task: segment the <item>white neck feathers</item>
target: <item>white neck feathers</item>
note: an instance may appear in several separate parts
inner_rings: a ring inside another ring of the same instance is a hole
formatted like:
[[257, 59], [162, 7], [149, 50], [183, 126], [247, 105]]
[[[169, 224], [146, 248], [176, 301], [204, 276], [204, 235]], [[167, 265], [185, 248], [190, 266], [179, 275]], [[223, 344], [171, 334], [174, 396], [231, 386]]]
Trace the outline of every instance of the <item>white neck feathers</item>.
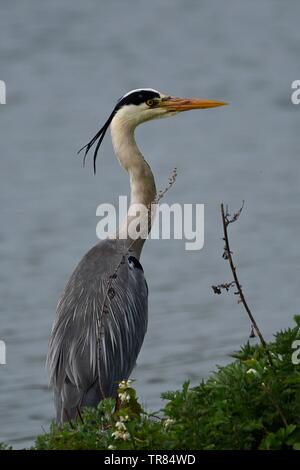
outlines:
[[122, 112], [119, 111], [112, 121], [111, 126], [112, 143], [117, 157], [121, 165], [128, 173], [130, 178], [131, 196], [131, 204], [143, 204], [148, 207], [154, 200], [156, 196], [156, 189], [153, 174], [150, 167], [143, 157], [137, 146], [134, 136], [134, 130], [138, 123], [134, 119], [130, 120], [127, 112], [126, 119], [122, 116]]
[[[132, 220], [136, 218], [136, 212], [140, 204], [147, 210], [151, 210], [151, 203], [155, 203], [156, 194], [156, 190], [154, 177], [150, 167], [143, 157], [137, 146], [134, 136], [134, 130], [138, 123], [134, 119], [130, 120], [127, 111], [126, 120], [122, 115], [121, 109], [113, 119], [111, 125], [111, 131], [113, 147], [117, 157], [121, 165], [128, 173], [130, 178], [131, 198], [129, 210], [126, 219], [119, 228], [118, 233], [119, 238], [126, 238], [130, 240], [131, 238], [128, 228]], [[138, 239], [135, 245], [135, 255], [139, 258], [145, 239], [143, 237]], [[151, 228], [151, 223], [149, 218], [147, 233]]]

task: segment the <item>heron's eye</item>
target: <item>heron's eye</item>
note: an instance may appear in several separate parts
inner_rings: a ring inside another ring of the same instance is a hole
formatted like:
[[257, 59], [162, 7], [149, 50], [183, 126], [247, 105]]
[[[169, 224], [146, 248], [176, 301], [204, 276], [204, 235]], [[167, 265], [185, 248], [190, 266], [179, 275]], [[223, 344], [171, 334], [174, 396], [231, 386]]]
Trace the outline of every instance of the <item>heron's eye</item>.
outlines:
[[146, 101], [146, 104], [150, 107], [152, 107], [154, 104], [154, 100], [152, 99], [150, 99]]

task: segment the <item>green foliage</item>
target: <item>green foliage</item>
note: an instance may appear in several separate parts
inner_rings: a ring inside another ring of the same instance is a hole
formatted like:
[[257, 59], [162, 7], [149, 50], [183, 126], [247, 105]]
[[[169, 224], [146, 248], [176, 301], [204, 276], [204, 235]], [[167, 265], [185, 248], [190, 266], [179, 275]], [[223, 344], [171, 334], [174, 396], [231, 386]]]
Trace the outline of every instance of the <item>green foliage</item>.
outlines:
[[68, 450], [72, 450], [76, 449], [83, 450], [107, 449], [108, 443], [107, 434], [109, 433], [106, 430], [113, 414], [114, 403], [113, 400], [104, 400], [96, 409], [92, 408], [86, 408], [83, 413], [82, 418], [82, 423], [80, 419], [75, 422], [66, 423], [63, 427], [53, 423], [48, 434], [37, 436], [35, 448], [41, 450], [53, 449]]
[[119, 410], [114, 412], [115, 403], [111, 400], [105, 400], [95, 409], [88, 409], [83, 412], [83, 423], [80, 418], [75, 422], [60, 427], [52, 425], [49, 433], [38, 437], [35, 445], [35, 449], [129, 449], [166, 450], [179, 449], [183, 450], [206, 449], [289, 449], [300, 450], [300, 365], [293, 365], [291, 358], [293, 352], [292, 345], [294, 340], [299, 339], [300, 317], [295, 317], [296, 327], [277, 333], [274, 341], [268, 345], [273, 364], [271, 367], [262, 347], [247, 344], [236, 354], [234, 362], [224, 367], [220, 367], [208, 380], [193, 388], [186, 382], [180, 391], [163, 393], [163, 397], [167, 402], [163, 410], [156, 416], [145, 411], [138, 402], [135, 391], [129, 382], [121, 382], [119, 390]]
[[9, 446], [3, 443], [0, 443], [0, 451], [3, 450], [12, 450], [12, 447]]

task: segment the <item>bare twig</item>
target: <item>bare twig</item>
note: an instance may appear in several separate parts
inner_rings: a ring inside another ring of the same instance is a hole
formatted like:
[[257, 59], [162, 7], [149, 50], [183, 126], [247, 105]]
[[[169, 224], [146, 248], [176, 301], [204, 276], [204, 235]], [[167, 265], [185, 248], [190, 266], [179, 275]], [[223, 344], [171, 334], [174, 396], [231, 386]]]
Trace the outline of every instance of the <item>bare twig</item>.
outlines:
[[154, 202], [157, 203], [161, 200], [164, 196], [171, 188], [175, 183], [176, 182], [177, 174], [177, 169], [176, 167], [173, 169], [168, 181], [168, 184], [164, 189], [159, 191], [157, 197], [156, 197]]
[[224, 283], [214, 286], [216, 285], [213, 285], [211, 286], [215, 294], [216, 294], [220, 295], [222, 292], [222, 290], [226, 290], [227, 292], [229, 291], [231, 287], [235, 285], [235, 281], [233, 281], [229, 283]]
[[273, 363], [271, 355], [268, 349], [267, 344], [250, 309], [246, 300], [240, 283], [237, 275], [236, 268], [233, 261], [232, 254], [230, 247], [228, 235], [228, 225], [238, 220], [244, 205], [244, 201], [243, 204], [239, 211], [231, 217], [228, 211], [228, 209], [226, 206], [226, 213], [224, 210], [224, 206], [222, 202], [221, 207], [221, 212], [223, 227], [224, 237], [223, 239], [225, 243], [223, 258], [228, 260], [233, 276], [235, 285], [237, 289], [237, 294], [239, 295], [240, 301], [243, 305], [250, 319], [252, 328], [258, 336], [263, 347], [265, 351], [270, 365], [273, 366]]
[[270, 398], [270, 400], [277, 411], [285, 427], [289, 426], [288, 425], [288, 423], [277, 401], [273, 395], [271, 390], [270, 390], [269, 386], [264, 383], [262, 383], [262, 387]]
[[79, 406], [76, 407], [77, 413], [77, 414], [82, 424], [84, 424], [84, 422]]
[[116, 413], [120, 410], [121, 406], [121, 401], [118, 395], [115, 400], [114, 414], [115, 413]]
[[[228, 225], [238, 220], [241, 214], [244, 205], [244, 201], [239, 211], [231, 216], [229, 213], [227, 205], [224, 211], [224, 205], [221, 203], [221, 212], [224, 236], [223, 239], [225, 243], [223, 255], [224, 259], [228, 260], [234, 279], [231, 283], [220, 284], [217, 286], [211, 286], [216, 294], [221, 294], [222, 289], [229, 290], [234, 285], [237, 291], [233, 293], [239, 296], [239, 302], [242, 303], [251, 321], [251, 330], [250, 337], [255, 337], [255, 331], [259, 338], [266, 355], [268, 361], [271, 367], [271, 371], [275, 374], [274, 365], [271, 354], [269, 350], [266, 342], [249, 307], [244, 295], [242, 288], [237, 275], [236, 268], [233, 261], [232, 252], [230, 248], [228, 233]], [[287, 427], [288, 423], [280, 406], [277, 400], [274, 396], [269, 386], [263, 383], [262, 386], [269, 397], [271, 402], [279, 415], [285, 427]]]
[[[103, 334], [103, 315], [110, 313], [106, 304], [107, 298], [111, 298], [110, 294], [116, 292], [112, 286], [113, 282], [117, 279], [117, 274], [119, 270], [121, 265], [125, 263], [125, 257], [129, 254], [137, 240], [135, 238], [129, 245], [129, 247], [125, 250], [120, 257], [120, 260], [113, 272], [109, 277], [105, 292], [101, 310], [100, 311], [96, 321], [97, 350], [97, 366], [98, 380], [100, 391], [104, 399], [105, 396], [100, 379], [100, 363], [101, 341], [101, 337]], [[172, 172], [169, 178], [167, 186], [162, 190], [158, 192], [156, 197], [147, 209], [148, 222], [151, 221], [152, 211], [152, 204], [158, 204], [159, 202], [172, 187], [175, 184], [177, 176], [177, 168], [175, 167]]]
[[227, 226], [228, 225], [238, 220], [244, 207], [244, 203], [245, 201], [243, 199], [241, 208], [235, 213], [231, 216], [231, 215], [228, 210], [228, 205], [226, 205], [226, 210], [225, 217]]
[[72, 429], [75, 429], [75, 427], [69, 414], [66, 408], [63, 409], [64, 414], [67, 419], [69, 424]]

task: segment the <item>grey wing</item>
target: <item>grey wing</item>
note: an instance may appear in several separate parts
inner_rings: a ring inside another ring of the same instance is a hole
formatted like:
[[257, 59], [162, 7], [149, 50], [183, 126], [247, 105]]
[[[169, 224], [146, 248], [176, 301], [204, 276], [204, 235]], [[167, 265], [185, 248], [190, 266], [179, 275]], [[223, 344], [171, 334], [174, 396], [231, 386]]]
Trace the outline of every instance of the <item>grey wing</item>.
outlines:
[[[116, 241], [107, 240], [100, 243], [90, 250], [77, 267], [70, 279], [59, 303], [50, 341], [47, 361], [50, 372], [50, 379], [54, 389], [57, 418], [59, 422], [76, 416], [78, 407], [87, 406], [95, 406], [105, 397], [115, 397], [118, 384], [121, 380], [127, 380], [136, 362], [147, 329], [148, 313], [148, 291], [142, 268], [137, 259], [130, 256], [125, 257], [114, 278], [110, 281], [110, 277], [120, 259], [120, 253], [116, 246]], [[100, 350], [97, 341], [97, 318], [101, 321]], [[102, 308], [105, 297], [105, 309]]]

